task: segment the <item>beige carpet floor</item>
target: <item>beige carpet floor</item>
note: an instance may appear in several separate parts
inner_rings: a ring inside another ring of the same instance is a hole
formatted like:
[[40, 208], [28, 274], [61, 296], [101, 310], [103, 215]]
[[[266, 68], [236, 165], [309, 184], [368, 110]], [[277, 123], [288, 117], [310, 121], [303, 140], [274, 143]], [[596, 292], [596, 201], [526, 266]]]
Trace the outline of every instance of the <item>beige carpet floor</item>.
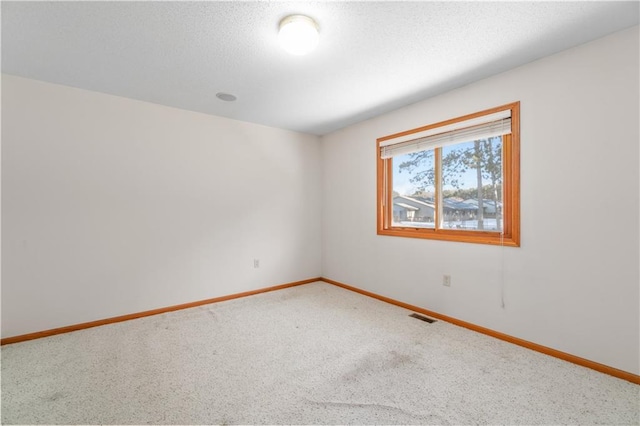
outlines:
[[322, 282], [308, 285], [2, 347], [1, 416], [3, 424], [582, 424], [639, 425], [640, 386], [463, 329], [441, 321], [431, 324], [407, 316], [412, 312]]

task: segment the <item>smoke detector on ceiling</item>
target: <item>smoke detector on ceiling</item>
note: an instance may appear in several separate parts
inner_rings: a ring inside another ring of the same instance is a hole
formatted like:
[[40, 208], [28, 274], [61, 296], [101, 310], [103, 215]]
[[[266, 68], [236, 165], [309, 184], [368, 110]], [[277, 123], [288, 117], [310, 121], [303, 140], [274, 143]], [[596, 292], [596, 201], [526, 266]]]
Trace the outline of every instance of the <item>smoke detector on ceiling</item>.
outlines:
[[223, 101], [230, 102], [234, 101], [238, 98], [235, 95], [227, 93], [221, 92], [220, 92], [216, 94], [216, 96], [217, 98]]

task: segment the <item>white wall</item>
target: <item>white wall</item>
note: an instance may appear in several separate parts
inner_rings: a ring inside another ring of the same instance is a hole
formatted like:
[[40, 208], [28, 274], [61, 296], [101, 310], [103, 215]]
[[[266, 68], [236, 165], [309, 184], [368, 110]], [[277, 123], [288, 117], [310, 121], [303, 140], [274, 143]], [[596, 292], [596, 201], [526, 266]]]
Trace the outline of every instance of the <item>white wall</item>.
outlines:
[[[321, 272], [320, 138], [316, 137], [12, 76], [2, 75], [2, 240], [3, 250], [2, 291], [2, 337], [6, 337], [270, 286], [320, 276]], [[253, 258], [260, 258], [260, 269], [253, 269]]]
[[[501, 332], [637, 374], [640, 373], [639, 262], [639, 33], [635, 27], [371, 120], [346, 128], [323, 138], [324, 171], [323, 276]], [[521, 104], [522, 246], [515, 248], [381, 236], [376, 236], [376, 138], [519, 100]], [[453, 276], [450, 289], [441, 285], [443, 273]], [[505, 308], [500, 306], [504, 294]]]

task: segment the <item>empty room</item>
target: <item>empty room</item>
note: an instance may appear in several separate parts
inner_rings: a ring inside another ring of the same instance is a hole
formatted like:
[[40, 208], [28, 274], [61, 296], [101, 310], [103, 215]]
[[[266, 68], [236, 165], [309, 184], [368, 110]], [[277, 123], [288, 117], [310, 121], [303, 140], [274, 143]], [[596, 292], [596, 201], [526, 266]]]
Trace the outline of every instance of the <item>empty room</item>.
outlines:
[[536, 2], [270, 1], [184, 2], [1, 1], [1, 423], [10, 424], [640, 424], [640, 4], [636, 1]]

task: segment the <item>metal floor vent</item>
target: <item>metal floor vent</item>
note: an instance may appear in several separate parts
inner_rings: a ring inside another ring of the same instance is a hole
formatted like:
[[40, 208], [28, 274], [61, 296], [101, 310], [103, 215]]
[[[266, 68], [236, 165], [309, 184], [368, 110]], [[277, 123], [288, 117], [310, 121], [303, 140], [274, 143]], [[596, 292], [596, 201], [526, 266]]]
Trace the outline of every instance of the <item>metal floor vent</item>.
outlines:
[[420, 315], [416, 313], [412, 313], [414, 314], [410, 314], [409, 316], [420, 320], [429, 323], [433, 323], [437, 321], [434, 319], [429, 318], [425, 316]]

